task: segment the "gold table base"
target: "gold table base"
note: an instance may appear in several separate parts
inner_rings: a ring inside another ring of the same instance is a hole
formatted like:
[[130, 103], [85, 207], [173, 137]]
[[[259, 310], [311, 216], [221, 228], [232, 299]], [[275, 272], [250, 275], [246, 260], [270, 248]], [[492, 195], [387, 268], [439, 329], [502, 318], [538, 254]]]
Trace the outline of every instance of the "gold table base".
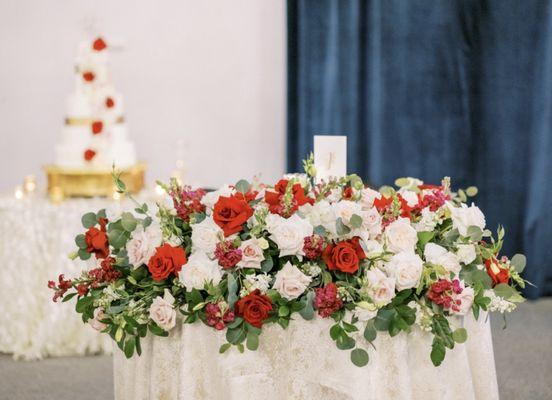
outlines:
[[[115, 188], [111, 170], [97, 169], [80, 169], [64, 168], [52, 165], [44, 167], [48, 180], [48, 194], [53, 201], [60, 201], [67, 197], [82, 197], [113, 196], [115, 192]], [[144, 187], [146, 166], [144, 163], [139, 163], [129, 168], [119, 170], [121, 173], [121, 179], [125, 184], [128, 192], [133, 193], [137, 193]]]

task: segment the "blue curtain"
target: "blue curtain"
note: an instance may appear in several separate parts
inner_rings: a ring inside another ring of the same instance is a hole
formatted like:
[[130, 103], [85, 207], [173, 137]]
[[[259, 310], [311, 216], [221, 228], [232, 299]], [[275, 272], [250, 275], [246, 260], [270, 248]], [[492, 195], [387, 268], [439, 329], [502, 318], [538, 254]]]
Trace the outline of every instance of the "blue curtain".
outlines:
[[399, 176], [415, 176], [429, 182], [439, 182], [443, 176], [451, 176], [456, 187], [477, 185], [481, 191], [476, 200], [487, 216], [488, 226], [494, 229], [500, 223], [506, 227], [507, 235], [504, 250], [508, 253], [523, 252], [529, 257], [525, 277], [539, 287], [526, 290], [530, 298], [552, 293], [552, 3], [548, 1], [514, 0], [479, 1], [395, 0], [349, 1], [325, 0], [289, 0], [288, 5], [288, 170], [301, 170], [300, 160], [312, 150], [312, 135], [317, 134], [344, 134], [348, 136], [348, 168], [375, 185], [390, 184]]

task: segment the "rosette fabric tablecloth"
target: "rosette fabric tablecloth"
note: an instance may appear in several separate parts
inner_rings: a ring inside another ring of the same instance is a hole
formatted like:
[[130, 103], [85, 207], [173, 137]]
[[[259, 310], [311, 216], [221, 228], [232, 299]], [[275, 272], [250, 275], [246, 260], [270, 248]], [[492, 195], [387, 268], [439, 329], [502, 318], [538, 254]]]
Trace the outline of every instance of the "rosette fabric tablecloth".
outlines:
[[88, 325], [83, 324], [79, 314], [74, 312], [74, 301], [58, 304], [52, 302], [53, 291], [47, 288], [47, 280], [57, 280], [57, 276], [62, 272], [68, 277], [78, 276], [82, 268], [67, 256], [76, 249], [74, 237], [84, 229], [81, 224], [81, 216], [86, 212], [114, 206], [114, 202], [103, 199], [72, 200], [56, 205], [41, 197], [20, 199], [10, 198], [0, 198], [0, 302], [1, 306], [0, 319], [0, 352], [13, 354], [15, 358], [34, 359], [50, 356], [80, 355], [87, 353], [111, 352], [111, 339], [106, 335], [99, 334]]
[[246, 351], [242, 355], [234, 348], [221, 355], [217, 351], [224, 342], [224, 334], [207, 327], [200, 323], [182, 326], [178, 323], [168, 338], [147, 336], [142, 343], [142, 357], [135, 356], [129, 360], [116, 348], [114, 356], [115, 400], [130, 400], [153, 399], [160, 400], [223, 399], [258, 400], [319, 399], [405, 400], [460, 399], [499, 399], [489, 321], [476, 322], [469, 316], [464, 322], [470, 336], [467, 342], [448, 352], [441, 367], [434, 367], [429, 358], [431, 336], [418, 330], [409, 335], [402, 333], [395, 337], [380, 333], [374, 344], [377, 350], [369, 349], [370, 363], [362, 368], [355, 367], [350, 360], [348, 351], [338, 350], [327, 333], [332, 321], [319, 318], [306, 322], [299, 317], [285, 330], [274, 324], [264, 327], [257, 352]]

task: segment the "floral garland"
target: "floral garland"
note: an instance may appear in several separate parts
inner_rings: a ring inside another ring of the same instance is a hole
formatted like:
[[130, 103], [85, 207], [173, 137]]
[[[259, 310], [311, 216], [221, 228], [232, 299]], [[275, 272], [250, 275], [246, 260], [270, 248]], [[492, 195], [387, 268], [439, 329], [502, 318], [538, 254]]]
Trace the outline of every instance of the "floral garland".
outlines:
[[[227, 342], [218, 350], [222, 353], [235, 345], [240, 352], [257, 349], [264, 324], [276, 323], [285, 328], [298, 315], [308, 321], [316, 316], [334, 319], [330, 334], [339, 349], [351, 351], [351, 361], [358, 366], [367, 365], [369, 353], [356, 343], [360, 339], [372, 344], [380, 330], [394, 336], [402, 331], [409, 333], [416, 326], [433, 335], [431, 361], [439, 366], [447, 351], [468, 338], [463, 327], [454, 327], [456, 318], [471, 312], [478, 319], [481, 310], [511, 312], [524, 299], [518, 290], [526, 285], [520, 274], [525, 265], [525, 256], [499, 257], [505, 231], [499, 227], [496, 240], [485, 226], [485, 217], [476, 205], [466, 206], [467, 198], [477, 193], [474, 187], [452, 193], [448, 177], [437, 187], [412, 178], [397, 179], [398, 190], [386, 186], [377, 191], [365, 186], [360, 178], [354, 175], [317, 183], [311, 157], [304, 162], [307, 174], [286, 176], [271, 187], [243, 180], [210, 193], [178, 184], [175, 180], [162, 186], [168, 194], [169, 204], [157, 204], [158, 211], [152, 216], [146, 204], [138, 204], [134, 211], [111, 216], [104, 210], [83, 215], [82, 222], [87, 231], [74, 239], [79, 249], [73, 256], [93, 263], [93, 267], [71, 281], [60, 275], [57, 283], [50, 280], [48, 286], [55, 291], [54, 300], [77, 298], [76, 311], [96, 329], [109, 334], [128, 357], [141, 352], [140, 340], [150, 331], [154, 335], [167, 336], [177, 323], [177, 314], [182, 313], [184, 323], [201, 322], [217, 330], [225, 330]], [[120, 192], [125, 193], [125, 184], [114, 174], [115, 182]]]

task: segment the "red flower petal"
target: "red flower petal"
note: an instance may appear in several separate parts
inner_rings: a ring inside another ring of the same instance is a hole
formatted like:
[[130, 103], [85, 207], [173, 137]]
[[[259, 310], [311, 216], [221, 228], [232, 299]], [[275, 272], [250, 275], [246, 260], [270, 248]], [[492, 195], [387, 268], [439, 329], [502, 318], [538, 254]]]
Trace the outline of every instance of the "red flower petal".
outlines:
[[100, 37], [94, 41], [92, 46], [94, 50], [99, 51], [100, 51], [104, 50], [107, 46], [104, 40]]
[[94, 121], [91, 126], [92, 132], [95, 135], [100, 134], [103, 130], [103, 122], [101, 121]]
[[89, 71], [84, 71], [82, 75], [83, 79], [87, 82], [92, 82], [95, 78], [95, 76], [93, 72]]
[[111, 108], [114, 107], [115, 103], [113, 99], [111, 97], [107, 97], [105, 101], [105, 104], [107, 108]]
[[94, 150], [88, 149], [84, 152], [84, 158], [86, 161], [90, 161], [96, 156], [96, 152]]

